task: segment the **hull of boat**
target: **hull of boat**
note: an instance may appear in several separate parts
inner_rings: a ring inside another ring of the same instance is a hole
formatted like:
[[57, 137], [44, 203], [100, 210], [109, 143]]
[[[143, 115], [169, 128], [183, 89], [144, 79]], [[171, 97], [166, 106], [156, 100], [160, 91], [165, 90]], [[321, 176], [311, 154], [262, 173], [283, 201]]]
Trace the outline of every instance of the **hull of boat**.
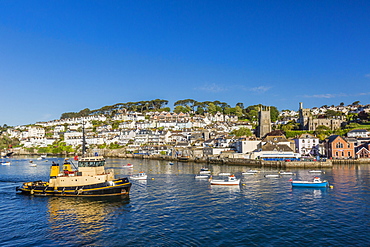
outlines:
[[131, 187], [131, 183], [129, 182], [127, 178], [122, 178], [109, 181], [103, 183], [93, 184], [82, 186], [58, 187], [49, 187], [47, 182], [38, 181], [29, 183], [24, 183], [21, 187], [17, 187], [17, 191], [18, 191], [22, 194], [32, 195], [39, 196], [74, 196], [83, 197], [106, 196], [115, 196], [128, 195]]
[[327, 181], [322, 182], [318, 183], [306, 181], [293, 181], [292, 183], [292, 187], [305, 187], [320, 188], [327, 187], [329, 185]]
[[283, 175], [295, 175], [291, 172], [281, 172], [278, 174]]
[[129, 179], [136, 180], [147, 180], [147, 176], [136, 176], [138, 177], [134, 176], [130, 176], [132, 177]]
[[232, 182], [230, 181], [216, 180], [212, 180], [210, 181], [211, 185], [218, 185], [231, 186], [235, 186], [240, 184], [240, 180], [232, 181]]
[[265, 175], [266, 178], [278, 178], [281, 176], [279, 175], [272, 174], [270, 175]]

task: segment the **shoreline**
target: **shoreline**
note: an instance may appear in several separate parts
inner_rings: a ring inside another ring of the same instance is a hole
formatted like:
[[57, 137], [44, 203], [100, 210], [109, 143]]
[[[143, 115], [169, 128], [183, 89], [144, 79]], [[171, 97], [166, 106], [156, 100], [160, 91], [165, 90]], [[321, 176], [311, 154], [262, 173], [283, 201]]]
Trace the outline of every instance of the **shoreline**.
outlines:
[[[246, 166], [261, 167], [290, 168], [331, 168], [336, 165], [370, 164], [370, 159], [350, 159], [345, 160], [333, 159], [328, 159], [324, 161], [273, 161], [257, 160], [238, 158], [231, 158], [209, 157], [205, 158], [179, 157], [175, 157], [164, 155], [155, 155], [133, 154], [129, 154], [121, 152], [118, 150], [105, 150], [94, 150], [87, 153], [87, 155], [94, 156], [94, 153], [97, 152], [101, 155], [105, 157], [114, 158], [124, 158], [143, 159], [162, 160], [170, 162], [185, 162], [204, 163], [209, 164], [232, 165]], [[41, 155], [36, 153], [20, 152], [13, 155]], [[73, 156], [76, 154], [47, 154], [50, 155]]]

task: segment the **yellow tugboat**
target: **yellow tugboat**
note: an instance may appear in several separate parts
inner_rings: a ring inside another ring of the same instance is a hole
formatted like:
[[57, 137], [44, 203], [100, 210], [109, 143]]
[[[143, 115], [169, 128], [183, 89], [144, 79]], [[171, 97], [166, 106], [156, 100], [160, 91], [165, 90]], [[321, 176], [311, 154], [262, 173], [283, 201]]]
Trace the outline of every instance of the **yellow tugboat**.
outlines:
[[101, 196], [111, 196], [128, 195], [131, 187], [131, 184], [127, 178], [123, 178], [115, 179], [113, 169], [105, 170], [105, 161], [104, 156], [82, 157], [78, 162], [78, 166], [76, 170], [72, 170], [72, 164], [66, 159], [64, 163], [62, 172], [60, 172], [59, 164], [53, 163], [50, 169], [50, 177], [49, 182], [39, 181], [29, 182], [23, 183], [22, 187], [17, 187], [16, 190], [23, 194], [46, 196], [80, 196], [84, 197]]

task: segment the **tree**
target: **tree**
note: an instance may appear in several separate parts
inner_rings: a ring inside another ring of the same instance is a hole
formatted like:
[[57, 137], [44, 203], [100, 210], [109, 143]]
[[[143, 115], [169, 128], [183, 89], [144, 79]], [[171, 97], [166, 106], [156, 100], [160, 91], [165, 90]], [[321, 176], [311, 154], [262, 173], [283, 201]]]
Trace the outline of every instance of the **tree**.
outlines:
[[165, 111], [166, 112], [170, 112], [171, 111], [170, 107], [165, 107], [158, 110], [161, 112]]
[[[265, 107], [263, 105], [259, 104], [260, 105], [256, 105], [248, 106], [245, 110], [245, 114], [248, 120], [253, 121], [258, 118], [258, 112], [261, 107]], [[270, 117], [272, 122], [275, 122], [278, 118], [279, 117], [279, 113], [278, 109], [274, 106], [270, 106]]]
[[237, 105], [235, 108], [235, 114], [239, 119], [243, 114], [243, 109], [239, 106]]
[[243, 111], [244, 107], [244, 104], [239, 102], [239, 103], [236, 104], [236, 106], [240, 107]]
[[368, 113], [364, 112], [366, 111], [362, 111], [358, 113], [358, 118], [362, 120], [368, 120]]
[[323, 125], [319, 125], [314, 132], [315, 135], [321, 140], [323, 140], [331, 134], [331, 131], [329, 127]]
[[205, 111], [206, 113], [209, 104], [212, 102], [209, 101], [206, 101], [202, 102], [198, 102], [194, 105], [197, 106], [197, 110], [196, 113], [199, 114], [204, 114]]
[[177, 105], [174, 110], [174, 112], [178, 114], [178, 113], [182, 112], [183, 113], [188, 113], [190, 111], [190, 107], [185, 107], [181, 105]]
[[209, 103], [207, 111], [211, 114], [216, 114], [217, 113], [217, 109], [215, 105], [216, 104], [210, 103]]
[[253, 135], [250, 129], [248, 128], [242, 127], [236, 130], [231, 131], [230, 133], [231, 135], [235, 135], [237, 137], [248, 136], [246, 137], [251, 136]]
[[338, 116], [342, 115], [342, 113], [338, 111], [331, 110], [327, 110], [325, 114], [327, 118], [328, 117], [331, 117]]

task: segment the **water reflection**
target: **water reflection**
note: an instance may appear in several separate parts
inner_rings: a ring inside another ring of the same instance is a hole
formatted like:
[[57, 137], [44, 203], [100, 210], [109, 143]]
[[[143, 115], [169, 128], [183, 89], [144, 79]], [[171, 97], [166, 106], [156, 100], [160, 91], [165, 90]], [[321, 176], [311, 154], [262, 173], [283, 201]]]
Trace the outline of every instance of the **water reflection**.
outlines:
[[[128, 196], [116, 196], [118, 197], [106, 198], [49, 198], [48, 205], [48, 220], [50, 224], [52, 232], [51, 235], [55, 237], [61, 238], [62, 241], [73, 241], [70, 243], [85, 242], [95, 238], [100, 233], [107, 230], [107, 225], [112, 217], [119, 211], [129, 211], [127, 206], [130, 202], [130, 201]], [[58, 237], [54, 235], [59, 233], [64, 233]], [[69, 238], [74, 235], [76, 238], [72, 240]]]
[[296, 195], [302, 196], [302, 199], [317, 198], [321, 198], [328, 192], [329, 188], [310, 188], [298, 187], [294, 187], [292, 188], [292, 192], [295, 196]]

